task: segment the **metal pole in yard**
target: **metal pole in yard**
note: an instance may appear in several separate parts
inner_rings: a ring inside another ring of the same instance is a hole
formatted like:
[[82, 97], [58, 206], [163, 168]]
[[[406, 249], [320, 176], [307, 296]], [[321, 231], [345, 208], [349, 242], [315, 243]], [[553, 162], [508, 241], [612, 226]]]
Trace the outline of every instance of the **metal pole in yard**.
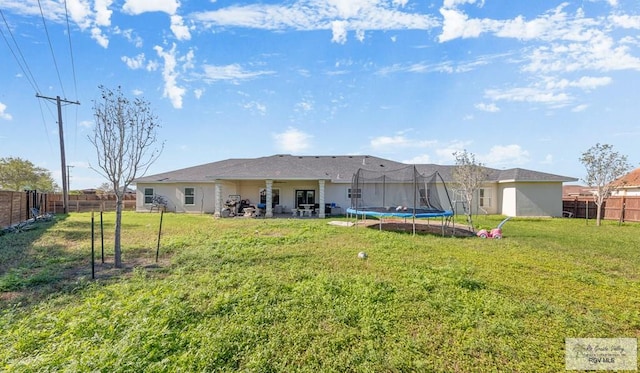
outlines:
[[94, 239], [94, 214], [92, 210], [91, 219], [91, 265], [92, 279], [95, 279], [95, 260]]
[[101, 209], [100, 216], [100, 220], [101, 240], [101, 260], [104, 265], [105, 260], [104, 255], [104, 236], [103, 217], [103, 212]]
[[158, 236], [157, 243], [156, 257], [155, 259], [158, 264], [160, 245], [161, 233], [162, 229], [162, 225], [164, 209], [162, 209], [161, 212], [160, 218], [160, 222]]

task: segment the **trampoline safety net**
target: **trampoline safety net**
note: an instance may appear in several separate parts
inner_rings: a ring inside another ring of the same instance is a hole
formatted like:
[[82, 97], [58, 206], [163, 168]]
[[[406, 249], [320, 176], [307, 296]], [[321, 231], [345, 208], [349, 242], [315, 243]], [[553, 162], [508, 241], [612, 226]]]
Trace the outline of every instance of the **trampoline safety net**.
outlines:
[[350, 194], [351, 202], [351, 209], [362, 211], [371, 210], [381, 212], [387, 211], [391, 213], [396, 212], [414, 213], [418, 212], [427, 213], [441, 213], [452, 210], [452, 204], [444, 181], [437, 171], [430, 175], [424, 175], [419, 173], [414, 165], [394, 170], [376, 171], [360, 169], [353, 175]]

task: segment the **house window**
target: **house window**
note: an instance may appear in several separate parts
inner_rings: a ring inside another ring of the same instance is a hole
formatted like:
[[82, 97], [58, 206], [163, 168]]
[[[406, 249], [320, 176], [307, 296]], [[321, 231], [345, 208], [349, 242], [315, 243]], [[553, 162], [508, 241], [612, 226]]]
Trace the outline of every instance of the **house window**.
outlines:
[[195, 203], [195, 188], [189, 187], [188, 187], [184, 189], [184, 204], [187, 205], [194, 205]]
[[315, 205], [315, 190], [297, 190], [295, 191], [296, 195], [296, 208], [301, 207], [301, 205], [307, 204], [311, 205]]
[[348, 194], [347, 198], [352, 199], [352, 198], [356, 198], [360, 199], [361, 197], [361, 190], [360, 188], [354, 189], [349, 188], [348, 190]]
[[153, 188], [144, 188], [144, 204], [153, 204], [154, 190]]
[[[272, 207], [276, 207], [275, 206], [280, 204], [279, 198], [280, 190], [278, 189], [272, 189]], [[267, 195], [266, 194], [266, 188], [261, 188], [259, 193], [260, 197], [260, 204], [266, 204]]]
[[491, 207], [492, 205], [492, 196], [491, 189], [479, 189], [479, 206], [484, 207]]

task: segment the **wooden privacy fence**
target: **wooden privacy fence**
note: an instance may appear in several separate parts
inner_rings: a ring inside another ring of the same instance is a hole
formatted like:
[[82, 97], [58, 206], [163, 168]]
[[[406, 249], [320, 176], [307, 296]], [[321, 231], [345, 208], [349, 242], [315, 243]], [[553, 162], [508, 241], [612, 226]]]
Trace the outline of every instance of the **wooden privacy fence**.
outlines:
[[[0, 228], [10, 226], [26, 220], [32, 217], [31, 208], [37, 208], [40, 213], [63, 213], [64, 210], [62, 194], [50, 193], [40, 193], [36, 191], [26, 191], [22, 192], [8, 191], [0, 191]], [[81, 194], [83, 195], [69, 195], [69, 201], [68, 212], [114, 211], [116, 204], [115, 196], [111, 195]], [[123, 210], [136, 210], [136, 198], [135, 194], [125, 194], [123, 202]]]
[[[640, 222], [640, 196], [611, 196], [603, 203], [602, 212], [602, 219], [635, 222]], [[596, 219], [597, 207], [592, 196], [587, 196], [577, 197], [563, 198], [563, 210], [566, 215], [570, 215], [575, 218], [583, 218]]]
[[[68, 212], [80, 212], [103, 211], [115, 211], [116, 203], [115, 195], [105, 195], [83, 194], [81, 195], [69, 195], [69, 201]], [[49, 199], [48, 210], [54, 213], [63, 213], [63, 198], [62, 194], [51, 194]], [[135, 194], [125, 194], [123, 202], [123, 210], [130, 210], [134, 211], [136, 208], [136, 198]]]
[[42, 193], [38, 193], [34, 191], [17, 192], [11, 191], [0, 191], [0, 227], [5, 227], [22, 222], [32, 217], [30, 210], [32, 208], [40, 208], [39, 205], [46, 205], [47, 195]]

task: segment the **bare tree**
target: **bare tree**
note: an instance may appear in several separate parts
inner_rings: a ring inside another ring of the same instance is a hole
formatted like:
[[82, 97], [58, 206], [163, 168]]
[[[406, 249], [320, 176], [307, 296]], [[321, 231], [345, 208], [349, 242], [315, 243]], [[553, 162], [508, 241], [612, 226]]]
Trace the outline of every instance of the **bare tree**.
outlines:
[[614, 190], [622, 186], [622, 182], [617, 180], [629, 171], [631, 167], [627, 160], [627, 156], [619, 153], [613, 150], [613, 146], [609, 144], [602, 144], [598, 143], [582, 154], [579, 160], [586, 167], [587, 174], [584, 180], [590, 187], [595, 187], [594, 200], [597, 206], [596, 225], [600, 227], [601, 221], [602, 205]]
[[466, 149], [460, 152], [457, 151], [453, 153], [455, 160], [456, 167], [453, 172], [453, 179], [457, 186], [458, 190], [462, 193], [465, 204], [465, 213], [469, 227], [473, 232], [472, 209], [474, 196], [488, 177], [488, 169], [481, 163], [476, 161], [475, 154], [468, 152]]
[[143, 176], [151, 165], [159, 156], [164, 146], [155, 147], [157, 139], [158, 119], [152, 112], [148, 102], [139, 98], [131, 100], [124, 96], [120, 87], [115, 91], [100, 85], [101, 100], [94, 103], [95, 125], [93, 135], [88, 137], [96, 149], [99, 169], [91, 168], [106, 178], [112, 191], [116, 197], [116, 215], [114, 245], [115, 264], [118, 268], [122, 267], [121, 246], [121, 228], [123, 196], [132, 181], [137, 177]]

